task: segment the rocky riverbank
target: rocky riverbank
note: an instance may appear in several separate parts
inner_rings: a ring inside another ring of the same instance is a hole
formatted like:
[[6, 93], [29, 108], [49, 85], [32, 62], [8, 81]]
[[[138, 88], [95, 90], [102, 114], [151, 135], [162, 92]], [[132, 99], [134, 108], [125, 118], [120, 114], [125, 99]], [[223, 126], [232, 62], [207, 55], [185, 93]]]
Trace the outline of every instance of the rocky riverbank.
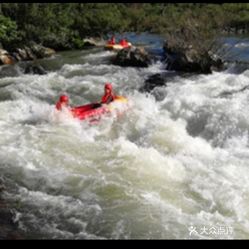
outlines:
[[11, 64], [15, 64], [16, 62], [23, 61], [27, 61], [39, 59], [49, 57], [56, 53], [54, 49], [48, 48], [38, 44], [33, 43], [27, 46], [25, 45], [22, 47], [16, 48], [12, 51], [8, 51], [4, 49], [0, 48], [0, 65]]

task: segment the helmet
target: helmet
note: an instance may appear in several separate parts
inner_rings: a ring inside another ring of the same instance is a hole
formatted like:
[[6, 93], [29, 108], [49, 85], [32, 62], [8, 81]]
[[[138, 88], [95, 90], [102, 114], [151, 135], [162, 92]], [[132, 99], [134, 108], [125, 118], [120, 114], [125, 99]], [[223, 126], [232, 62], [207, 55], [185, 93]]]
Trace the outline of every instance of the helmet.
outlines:
[[113, 90], [112, 89], [112, 84], [110, 83], [106, 83], [105, 85], [105, 89]]
[[69, 100], [68, 96], [67, 95], [63, 95], [61, 96], [60, 97], [60, 102], [68, 102]]

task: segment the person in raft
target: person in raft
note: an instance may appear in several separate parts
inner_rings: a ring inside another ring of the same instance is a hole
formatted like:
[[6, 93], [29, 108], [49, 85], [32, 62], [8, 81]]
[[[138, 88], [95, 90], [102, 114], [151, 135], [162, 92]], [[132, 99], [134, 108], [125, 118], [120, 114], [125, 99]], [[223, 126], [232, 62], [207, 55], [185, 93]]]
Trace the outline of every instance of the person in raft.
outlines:
[[111, 45], [115, 45], [116, 42], [114, 34], [111, 38], [112, 39], [108, 41], [108, 44]]
[[119, 43], [120, 45], [124, 47], [128, 47], [129, 45], [128, 41], [126, 40], [128, 39], [121, 39]]
[[[115, 96], [112, 85], [111, 83], [106, 83], [104, 89], [104, 94], [101, 99], [101, 102], [99, 103], [95, 103], [93, 104], [95, 105], [90, 108], [95, 108], [99, 107], [103, 104], [108, 104], [114, 100], [116, 96]], [[61, 95], [58, 102], [56, 104], [56, 109], [58, 110], [62, 110], [63, 107], [68, 107], [66, 108], [72, 109], [69, 106], [69, 97], [66, 95]]]
[[106, 83], [105, 86], [105, 92], [101, 100], [101, 104], [108, 104], [114, 100], [116, 96], [115, 96], [112, 85], [111, 83]]
[[58, 110], [62, 110], [63, 107], [67, 107], [68, 109], [69, 105], [69, 99], [67, 95], [61, 95], [58, 102], [56, 104], [56, 109]]

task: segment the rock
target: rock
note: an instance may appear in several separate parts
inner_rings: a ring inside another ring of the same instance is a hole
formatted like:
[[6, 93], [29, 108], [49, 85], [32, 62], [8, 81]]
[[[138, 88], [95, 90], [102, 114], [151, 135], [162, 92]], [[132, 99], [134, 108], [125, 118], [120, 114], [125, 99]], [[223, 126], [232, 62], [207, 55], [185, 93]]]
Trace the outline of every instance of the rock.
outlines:
[[35, 60], [38, 58], [45, 58], [55, 54], [55, 50], [33, 43], [29, 46], [25, 46], [22, 48], [16, 48], [14, 52], [12, 53], [13, 55], [13, 57], [15, 57], [17, 61], [21, 61]]
[[2, 55], [4, 56], [0, 56], [0, 64], [14, 64], [15, 62], [15, 60], [12, 56], [8, 55]]
[[10, 64], [14, 64], [15, 62], [14, 56], [13, 58], [9, 53], [7, 53], [9, 52], [3, 49], [0, 49], [0, 65]]
[[211, 66], [211, 70], [214, 71], [220, 72], [220, 71], [224, 70], [225, 66], [223, 61], [219, 58], [218, 59], [214, 61], [213, 65]]
[[[166, 86], [167, 86], [167, 82], [175, 80], [174, 79], [174, 78], [179, 76], [179, 73], [173, 72], [174, 71], [169, 71], [167, 72], [154, 74], [149, 76], [145, 81], [144, 84], [144, 86], [139, 89], [140, 91], [145, 92], [151, 92], [155, 87]], [[181, 72], [180, 75], [182, 75]]]
[[21, 61], [22, 59], [19, 53], [15, 52], [13, 52], [12, 55], [15, 59], [17, 61]]
[[49, 57], [55, 54], [57, 52], [55, 50], [51, 48], [46, 48], [46, 46], [43, 52], [44, 57]]
[[83, 40], [84, 46], [85, 47], [92, 47], [97, 46], [96, 43], [93, 39], [89, 38], [90, 39], [85, 39]]
[[41, 65], [28, 65], [25, 69], [24, 73], [27, 74], [35, 74], [42, 75], [47, 74], [47, 73]]
[[17, 223], [14, 222], [14, 217], [13, 213], [4, 199], [2, 198], [1, 193], [6, 190], [6, 188], [2, 182], [1, 178], [0, 177], [0, 240], [15, 240], [24, 239], [24, 238], [18, 230], [18, 226]]
[[22, 47], [24, 48], [16, 48], [13, 53], [14, 56], [19, 59], [21, 58], [22, 61], [34, 60], [38, 58], [35, 56], [30, 48], [26, 46]]
[[19, 56], [21, 59], [22, 60], [28, 60], [28, 55], [25, 49], [17, 48], [14, 53], [15, 53], [15, 56]]
[[4, 50], [5, 49], [0, 49], [0, 55], [8, 55], [9, 54], [8, 51]]
[[113, 64], [126, 67], [128, 66], [139, 67], [148, 67], [151, 62], [152, 62], [151, 58], [147, 52], [143, 49], [141, 48], [131, 47], [129, 48], [125, 48], [119, 51], [113, 61]]
[[175, 49], [167, 44], [166, 42], [164, 45], [165, 56], [166, 68], [168, 70], [172, 70], [185, 72], [189, 72], [202, 73], [207, 74], [212, 72], [212, 70], [222, 70], [223, 68], [223, 64], [224, 64], [220, 58], [213, 59], [211, 54], [207, 52], [201, 55], [197, 52], [197, 50], [191, 47], [181, 49], [180, 51]]
[[27, 54], [28, 60], [33, 60], [37, 59], [37, 57], [29, 47], [25, 46], [24, 48]]
[[13, 214], [6, 203], [0, 197], [0, 240], [15, 240], [24, 239], [24, 237], [18, 231], [18, 226], [13, 220]]
[[83, 38], [84, 47], [96, 47], [94, 46], [98, 47], [101, 46], [105, 46], [105, 42], [106, 43], [103, 39], [91, 38], [85, 38], [84, 40]]
[[160, 86], [166, 85], [166, 81], [165, 80], [161, 74], [156, 74], [149, 76], [150, 77], [145, 80], [145, 82], [144, 87], [141, 89], [140, 90], [147, 92], [148, 92], [152, 91], [155, 87]]
[[[7, 64], [13, 64], [18, 61], [24, 61], [35, 60], [38, 58], [45, 58], [55, 54], [55, 50], [36, 44], [33, 43], [30, 47], [26, 46], [25, 46], [21, 48], [16, 48], [11, 54], [7, 51], [3, 49], [0, 49], [0, 65]], [[39, 70], [39, 74], [41, 74], [41, 70]]]
[[50, 48], [45, 47], [37, 44], [33, 44], [30, 48], [34, 54], [37, 58], [44, 58], [52, 56], [54, 53], [55, 55], [55, 50]]

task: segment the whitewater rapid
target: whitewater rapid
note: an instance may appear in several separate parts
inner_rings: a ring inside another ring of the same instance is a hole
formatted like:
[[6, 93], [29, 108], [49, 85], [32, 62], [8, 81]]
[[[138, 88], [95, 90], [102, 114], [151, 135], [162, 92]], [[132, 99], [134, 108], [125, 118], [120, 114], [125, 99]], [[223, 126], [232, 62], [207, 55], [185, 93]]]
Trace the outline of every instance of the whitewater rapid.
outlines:
[[[157, 63], [147, 68], [123, 68], [111, 65], [108, 61], [114, 53], [105, 51], [97, 51], [93, 53], [82, 52], [62, 53], [51, 59], [41, 61], [49, 70], [47, 75], [24, 75], [18, 65], [13, 73], [0, 77], [0, 164], [1, 176], [8, 190], [3, 194], [15, 214], [15, 221], [27, 238], [58, 239], [173, 239], [218, 238], [240, 239], [249, 237], [249, 134], [249, 91], [246, 87], [249, 83], [249, 70], [236, 75], [228, 70], [224, 72], [188, 77], [177, 76], [168, 81], [166, 86], [155, 88], [152, 93], [139, 92], [146, 78], [151, 74], [163, 72], [163, 64]], [[57, 113], [53, 106], [61, 94], [68, 94], [71, 105], [79, 105], [100, 100], [103, 93], [105, 82], [111, 82], [117, 94], [128, 97], [132, 108], [120, 117], [106, 117], [96, 126], [74, 119], [67, 112]]]

